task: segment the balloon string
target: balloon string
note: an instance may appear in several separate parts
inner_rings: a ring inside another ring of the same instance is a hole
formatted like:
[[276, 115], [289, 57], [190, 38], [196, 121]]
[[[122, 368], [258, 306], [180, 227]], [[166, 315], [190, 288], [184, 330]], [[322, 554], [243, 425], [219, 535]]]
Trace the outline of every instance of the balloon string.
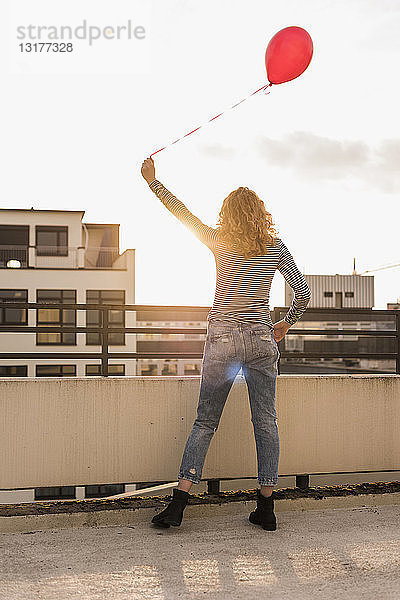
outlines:
[[245, 98], [231, 106], [226, 109], [222, 112], [216, 115], [201, 125], [192, 130], [181, 137], [171, 142], [165, 146], [157, 150], [150, 155], [150, 157], [154, 156], [154, 155], [168, 147], [175, 144], [181, 140], [197, 131], [207, 124], [221, 116], [226, 112], [238, 106], [252, 96], [263, 90], [269, 95], [270, 91], [265, 91], [274, 84], [270, 83], [265, 85], [264, 85], [255, 91]]

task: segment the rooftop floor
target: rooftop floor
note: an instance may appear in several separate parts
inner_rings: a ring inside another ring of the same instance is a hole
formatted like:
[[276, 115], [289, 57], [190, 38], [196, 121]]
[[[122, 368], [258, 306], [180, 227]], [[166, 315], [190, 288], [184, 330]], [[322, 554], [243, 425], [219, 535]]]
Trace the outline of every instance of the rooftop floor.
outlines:
[[217, 505], [208, 506], [207, 514], [197, 513], [187, 506], [181, 526], [161, 530], [150, 523], [154, 508], [150, 511], [148, 520], [127, 525], [97, 526], [19, 533], [0, 534], [2, 565], [0, 572], [0, 598], [10, 600], [31, 600], [35, 598], [64, 600], [75, 599], [161, 600], [205, 598], [211, 596], [230, 600], [263, 597], [278, 599], [309, 600], [315, 593], [325, 600], [333, 599], [350, 600], [361, 596], [365, 600], [382, 597], [386, 600], [400, 598], [400, 504], [314, 510], [288, 510], [276, 512], [278, 527], [276, 531], [266, 531], [248, 521], [248, 514], [255, 504], [246, 502], [236, 514], [221, 514]]

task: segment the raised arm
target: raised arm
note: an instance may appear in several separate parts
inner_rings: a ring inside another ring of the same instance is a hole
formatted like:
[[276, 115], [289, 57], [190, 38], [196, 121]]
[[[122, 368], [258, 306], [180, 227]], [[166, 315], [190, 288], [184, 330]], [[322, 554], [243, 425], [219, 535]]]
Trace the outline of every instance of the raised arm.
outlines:
[[217, 231], [203, 223], [202, 221], [187, 209], [183, 202], [178, 199], [159, 181], [155, 177], [155, 172], [154, 163], [152, 158], [147, 158], [142, 164], [141, 171], [150, 188], [172, 214], [179, 220], [203, 243], [212, 250], [216, 247]]

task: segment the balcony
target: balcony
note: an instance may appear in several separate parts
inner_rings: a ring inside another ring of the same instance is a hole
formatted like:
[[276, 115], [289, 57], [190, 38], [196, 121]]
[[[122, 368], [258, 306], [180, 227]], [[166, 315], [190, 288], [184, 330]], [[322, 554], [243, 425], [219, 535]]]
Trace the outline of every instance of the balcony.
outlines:
[[7, 245], [0, 245], [0, 268], [27, 268], [29, 265], [29, 247], [25, 245], [17, 245], [13, 246]]
[[89, 247], [43, 246], [30, 246], [4, 245], [0, 247], [0, 268], [8, 268], [13, 269], [24, 268], [79, 269], [121, 269], [123, 270], [127, 268], [127, 259], [126, 252], [120, 255], [118, 247]]

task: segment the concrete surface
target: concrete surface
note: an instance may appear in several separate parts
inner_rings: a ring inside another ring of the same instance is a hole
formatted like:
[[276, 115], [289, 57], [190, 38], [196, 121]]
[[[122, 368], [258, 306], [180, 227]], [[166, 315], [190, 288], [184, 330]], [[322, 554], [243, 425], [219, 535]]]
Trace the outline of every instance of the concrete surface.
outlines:
[[396, 600], [400, 597], [400, 505], [383, 505], [377, 506], [301, 511], [301, 510], [277, 512], [278, 529], [272, 533], [248, 522], [248, 510], [239, 514], [220, 514], [209, 510], [207, 516], [190, 517], [185, 515], [181, 526], [160, 530], [149, 522], [140, 522], [130, 526], [88, 527], [0, 535], [1, 554], [0, 585], [0, 600], [68, 600], [72, 599], [97, 600], [108, 598], [122, 600], [161, 600], [206, 598], [211, 596], [229, 600], [258, 598], [307, 600], [317, 594], [325, 600], [377, 599]]
[[[117, 508], [106, 500], [95, 503], [99, 510], [95, 510], [94, 501], [83, 501], [76, 504], [72, 501], [67, 501], [62, 505], [42, 502], [33, 505], [33, 509], [40, 512], [36, 514], [22, 514], [27, 505], [19, 507], [11, 504], [11, 513], [15, 507], [20, 514], [0, 516], [0, 533], [27, 533], [39, 531], [88, 527], [129, 526], [150, 522], [153, 515], [161, 511], [167, 505], [168, 501], [157, 502], [156, 506], [135, 508], [131, 507]], [[275, 500], [275, 514], [286, 511], [322, 510], [339, 508], [374, 507], [385, 505], [400, 505], [400, 492], [375, 494], [371, 493], [366, 494], [338, 496], [323, 496], [318, 499], [313, 497], [281, 498]], [[219, 501], [188, 505], [184, 514], [191, 519], [224, 516], [228, 519], [230, 515], [241, 515], [245, 517], [256, 507], [256, 500], [234, 501], [230, 502], [221, 498]], [[57, 505], [62, 511], [53, 512]], [[8, 507], [2, 507], [2, 511], [7, 511]]]

